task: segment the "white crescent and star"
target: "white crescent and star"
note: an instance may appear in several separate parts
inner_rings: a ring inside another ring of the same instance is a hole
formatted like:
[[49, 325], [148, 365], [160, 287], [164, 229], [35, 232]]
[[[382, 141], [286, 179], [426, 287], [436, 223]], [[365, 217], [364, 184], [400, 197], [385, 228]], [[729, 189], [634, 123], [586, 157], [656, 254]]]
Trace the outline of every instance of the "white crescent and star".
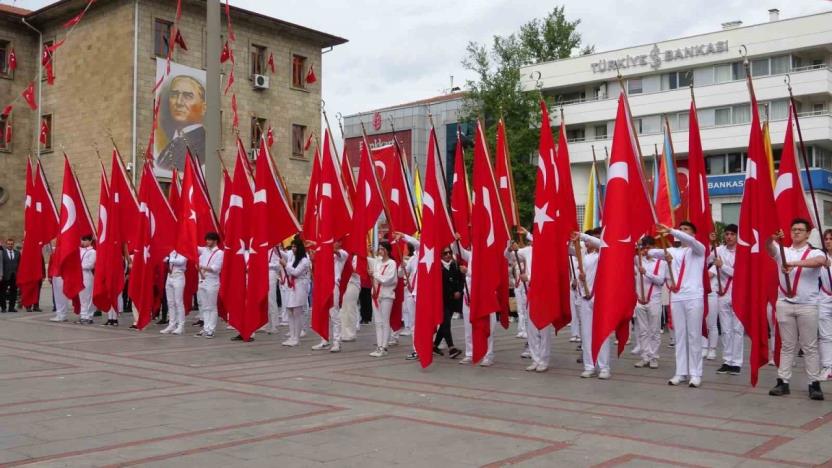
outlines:
[[77, 215], [76, 212], [76, 207], [74, 202], [70, 196], [64, 194], [62, 197], [62, 206], [67, 214], [66, 219], [63, 226], [62, 225], [61, 234], [67, 231], [75, 224]]

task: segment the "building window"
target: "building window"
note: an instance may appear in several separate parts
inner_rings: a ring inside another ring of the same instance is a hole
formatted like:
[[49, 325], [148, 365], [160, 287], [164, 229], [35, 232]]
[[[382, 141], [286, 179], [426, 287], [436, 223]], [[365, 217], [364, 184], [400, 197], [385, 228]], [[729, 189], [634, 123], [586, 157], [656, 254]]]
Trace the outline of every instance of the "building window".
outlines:
[[721, 64], [715, 66], [715, 82], [719, 84], [719, 83], [723, 83], [728, 82], [732, 80], [732, 64]]
[[306, 57], [301, 56], [296, 54], [292, 56], [292, 87], [304, 89], [305, 87]]
[[733, 124], [743, 124], [751, 122], [751, 113], [750, 104], [740, 104], [732, 107], [732, 120]]
[[832, 152], [823, 148], [814, 145], [807, 148], [808, 153], [807, 155], [813, 163], [813, 167], [821, 168], [823, 169], [832, 170]]
[[292, 155], [296, 157], [304, 157], [304, 152], [305, 138], [306, 126], [296, 124], [292, 124]]
[[721, 203], [721, 222], [724, 224], [738, 224], [739, 221], [740, 203]]
[[292, 195], [292, 208], [297, 219], [303, 219], [305, 206], [306, 202], [306, 194], [294, 193]]
[[607, 126], [605, 125], [597, 125], [594, 127], [595, 131], [595, 139], [598, 140], [608, 139], [607, 132]]
[[[53, 78], [54, 76], [54, 72], [55, 66], [53, 52], [48, 51], [54, 43], [53, 39], [48, 41], [44, 41], [42, 45], [43, 49], [49, 57], [49, 62], [52, 66], [53, 72]], [[46, 69], [45, 68], [40, 79], [43, 81], [47, 81], [48, 78]], [[37, 58], [40, 62], [41, 57]]]
[[761, 76], [766, 76], [770, 74], [769, 60], [767, 57], [762, 59], [756, 59], [751, 62], [751, 66], [752, 76], [756, 77]]
[[731, 125], [732, 122], [731, 117], [731, 110], [730, 106], [725, 108], [719, 108], [715, 109], [715, 125], [719, 126], [726, 125]]
[[584, 220], [586, 208], [586, 205], [576, 205], [577, 225], [582, 227]]
[[642, 78], [633, 78], [628, 80], [627, 84], [628, 88], [628, 94], [641, 94], [643, 91], [642, 82]]
[[250, 51], [250, 75], [265, 75], [266, 57], [266, 48], [262, 46], [252, 44]]
[[720, 154], [721, 155], [711, 155], [706, 158], [706, 171], [708, 175], [718, 175], [725, 174], [725, 156]]
[[52, 149], [53, 122], [51, 114], [45, 114], [42, 116], [42, 120], [41, 129], [45, 124], [46, 130], [46, 134], [45, 143], [41, 143], [42, 151], [51, 151]]
[[661, 75], [661, 90], [670, 90], [689, 87], [693, 79], [693, 70], [685, 70], [682, 71], [666, 73]]
[[732, 80], [744, 80], [747, 76], [745, 67], [743, 62], [736, 62], [732, 64]]
[[576, 142], [585, 141], [585, 128], [576, 128], [574, 129], [567, 129], [566, 135], [568, 141], [572, 142]]
[[8, 119], [0, 119], [0, 151], [11, 151], [11, 142], [6, 142], [6, 136], [7, 128], [9, 124]]
[[742, 173], [743, 171], [744, 153], [729, 153], [725, 155], [727, 168], [727, 173], [731, 174]]
[[253, 116], [251, 119], [251, 138], [250, 147], [254, 150], [259, 150], [261, 139], [265, 130], [266, 126], [266, 119]]
[[0, 75], [8, 76], [10, 72], [9, 67], [8, 60], [9, 62], [10, 43], [7, 41], [0, 40]]
[[790, 55], [784, 55], [782, 56], [771, 57], [771, 74], [784, 74], [790, 72], [790, 65], [789, 67], [790, 59]]
[[171, 33], [173, 23], [162, 19], [156, 18], [154, 22], [154, 55], [157, 57], [161, 57], [165, 58], [168, 56], [170, 47]]

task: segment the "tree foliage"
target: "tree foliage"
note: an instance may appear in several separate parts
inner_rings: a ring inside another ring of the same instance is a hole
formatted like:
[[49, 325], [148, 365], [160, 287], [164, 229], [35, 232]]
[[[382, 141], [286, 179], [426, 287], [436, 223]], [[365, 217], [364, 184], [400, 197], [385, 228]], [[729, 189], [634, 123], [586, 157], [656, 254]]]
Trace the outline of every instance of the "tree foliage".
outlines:
[[[520, 85], [520, 66], [567, 58], [575, 54], [584, 54], [593, 52], [593, 47], [583, 47], [581, 35], [577, 30], [580, 20], [569, 21], [564, 14], [564, 6], [555, 8], [543, 18], [534, 19], [523, 25], [518, 32], [505, 36], [495, 36], [490, 46], [474, 42], [468, 43], [466, 57], [462, 60], [463, 67], [476, 73], [476, 79], [467, 81], [466, 101], [460, 120], [472, 122], [479, 118], [485, 127], [488, 141], [494, 142], [497, 122], [501, 115], [505, 120], [521, 222], [526, 226], [532, 218], [536, 168], [537, 157], [530, 157], [537, 152], [540, 122], [539, 93], [522, 91]], [[467, 158], [470, 167], [470, 154]]]

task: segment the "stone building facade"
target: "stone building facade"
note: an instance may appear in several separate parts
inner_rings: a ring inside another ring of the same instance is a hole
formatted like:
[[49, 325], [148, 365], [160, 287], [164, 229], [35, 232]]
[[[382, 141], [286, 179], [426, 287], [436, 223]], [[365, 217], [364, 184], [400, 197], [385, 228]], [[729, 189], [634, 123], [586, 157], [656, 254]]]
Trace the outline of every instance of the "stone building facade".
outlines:
[[[97, 217], [100, 166], [96, 147], [108, 170], [112, 137], [133, 177], [139, 173], [152, 123], [157, 61], [164, 61], [170, 27], [176, 16], [176, 0], [97, 0], [69, 36], [63, 24], [83, 9], [87, 0], [61, 0], [39, 10], [0, 9], [0, 40], [14, 45], [19, 63], [13, 79], [0, 79], [0, 103], [13, 101], [38, 72], [40, 35], [23, 24], [23, 19], [42, 32], [44, 44], [67, 39], [54, 55], [55, 84], [49, 87], [43, 81], [40, 113], [50, 124], [49, 147], [40, 146], [37, 138], [38, 114], [18, 99], [13, 116], [14, 136], [10, 151], [0, 153], [0, 184], [7, 194], [7, 201], [0, 206], [0, 235], [22, 235], [22, 213], [26, 154], [40, 155], [55, 197], [59, 197], [63, 166], [62, 151], [66, 152], [75, 168], [93, 217]], [[256, 123], [275, 132], [272, 154], [298, 207], [302, 207], [311, 169], [312, 154], [302, 149], [309, 132], [320, 133], [321, 72], [322, 50], [344, 43], [346, 39], [231, 6], [231, 16], [236, 39], [232, 46], [236, 60], [233, 90], [221, 97], [222, 153], [230, 172], [233, 168], [236, 134], [232, 130], [231, 93], [237, 93], [240, 137], [247, 149], [257, 140]], [[176, 48], [171, 61], [195, 69], [206, 70], [206, 1], [184, 0], [179, 27], [188, 49]], [[318, 80], [310, 85], [294, 76], [300, 67], [304, 76], [311, 66]], [[255, 89], [253, 72], [268, 77], [268, 89]], [[223, 87], [232, 63], [223, 64]], [[265, 64], [270, 55], [274, 57], [275, 73]], [[222, 43], [226, 37], [225, 18], [223, 14]]]

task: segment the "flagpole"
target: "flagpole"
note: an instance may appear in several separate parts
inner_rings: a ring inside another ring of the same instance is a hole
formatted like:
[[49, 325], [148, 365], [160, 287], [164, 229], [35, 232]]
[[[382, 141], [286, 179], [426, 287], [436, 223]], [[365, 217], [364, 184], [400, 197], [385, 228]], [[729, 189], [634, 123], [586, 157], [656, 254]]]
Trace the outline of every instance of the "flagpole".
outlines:
[[[666, 262], [668, 266], [668, 273], [670, 277], [670, 290], [675, 289], [676, 283], [672, 267], [672, 261], [668, 257], [668, 252], [667, 250], [669, 242], [665, 235], [659, 235], [658, 239], [664, 254]], [[658, 149], [656, 144], [654, 144], [654, 163], [658, 165]], [[671, 224], [675, 225], [675, 221], [673, 218], [673, 211], [671, 208]], [[667, 167], [665, 167], [665, 177], [667, 177]], [[668, 181], [666, 180], [665, 184], [668, 185]]]
[[[598, 180], [600, 177], [597, 167], [597, 162], [594, 145], [591, 145], [592, 153], [592, 168], [595, 173], [595, 183], [599, 185]], [[596, 195], [599, 211], [599, 220], [603, 219], [603, 203], [601, 193], [596, 193]]]
[[[406, 165], [403, 160], [404, 153], [403, 148], [397, 137], [393, 119], [391, 115], [389, 118], [390, 125], [393, 135], [393, 140], [399, 154], [398, 158], [400, 167], [406, 179], [411, 175]], [[408, 182], [408, 180], [405, 180], [405, 185], [410, 203], [412, 213], [417, 223], [417, 232], [421, 234], [421, 217], [416, 208], [415, 197], [412, 188]], [[418, 171], [418, 164], [415, 170]], [[413, 154], [412, 157], [416, 158]]]

